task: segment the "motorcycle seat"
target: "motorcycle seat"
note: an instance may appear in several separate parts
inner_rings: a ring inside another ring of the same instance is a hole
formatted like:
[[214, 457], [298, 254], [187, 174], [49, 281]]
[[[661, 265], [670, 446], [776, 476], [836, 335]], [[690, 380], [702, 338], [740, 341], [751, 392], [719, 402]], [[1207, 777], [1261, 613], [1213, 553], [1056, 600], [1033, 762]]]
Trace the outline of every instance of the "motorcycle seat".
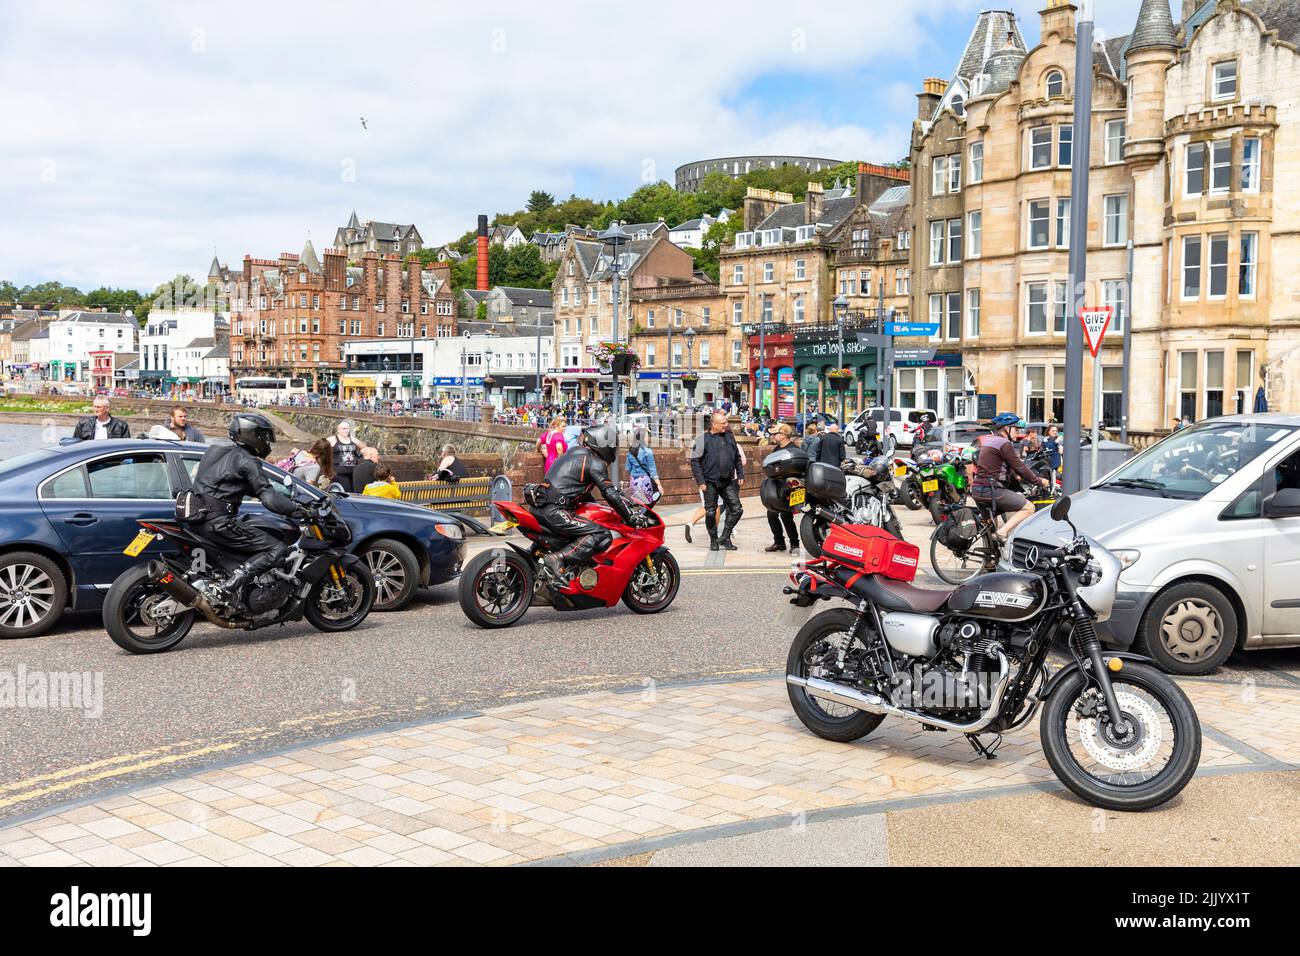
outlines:
[[942, 609], [956, 588], [921, 588], [877, 574], [860, 575], [854, 580], [856, 573], [849, 568], [835, 567], [831, 572], [832, 578], [857, 596], [873, 603], [883, 610], [918, 613], [933, 613]]

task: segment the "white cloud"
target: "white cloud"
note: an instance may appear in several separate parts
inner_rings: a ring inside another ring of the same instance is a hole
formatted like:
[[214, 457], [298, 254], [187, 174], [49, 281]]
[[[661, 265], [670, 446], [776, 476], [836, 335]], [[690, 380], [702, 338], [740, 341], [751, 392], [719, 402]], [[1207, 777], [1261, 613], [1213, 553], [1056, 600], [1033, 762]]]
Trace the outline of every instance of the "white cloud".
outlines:
[[[600, 183], [614, 199], [639, 185], [646, 160], [667, 180], [677, 164], [707, 156], [766, 151], [891, 160], [905, 152], [911, 86], [935, 67], [919, 62], [934, 24], [956, 15], [950, 1], [795, 4], [764, 0], [746, 8], [675, 1], [634, 8], [602, 1], [558, 4], [161, 4], [125, 8], [104, 4], [4, 4], [0, 57], [0, 110], [9, 131], [0, 161], [0, 203], [7, 227], [0, 231], [0, 277], [25, 282], [54, 278], [86, 288], [109, 282], [147, 288], [178, 271], [205, 271], [214, 244], [224, 261], [299, 250], [308, 231], [320, 251], [353, 207], [365, 218], [414, 220], [430, 242], [454, 238], [472, 226], [475, 213], [517, 209], [533, 187], [561, 194]], [[758, 76], [777, 74], [835, 76], [888, 57], [896, 83], [883, 89], [835, 91], [861, 100], [860, 123], [833, 123], [783, 115], [774, 125], [727, 103]], [[959, 0], [963, 20], [977, 8], [978, 0]]]

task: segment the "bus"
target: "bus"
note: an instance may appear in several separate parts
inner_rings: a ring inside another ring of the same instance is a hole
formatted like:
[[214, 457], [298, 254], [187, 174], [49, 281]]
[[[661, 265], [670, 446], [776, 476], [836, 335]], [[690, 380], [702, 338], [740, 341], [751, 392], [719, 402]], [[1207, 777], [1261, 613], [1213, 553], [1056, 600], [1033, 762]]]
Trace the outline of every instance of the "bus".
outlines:
[[249, 400], [259, 404], [288, 404], [295, 398], [303, 396], [304, 403], [307, 390], [305, 378], [283, 378], [238, 378], [235, 383], [235, 396], [237, 401]]

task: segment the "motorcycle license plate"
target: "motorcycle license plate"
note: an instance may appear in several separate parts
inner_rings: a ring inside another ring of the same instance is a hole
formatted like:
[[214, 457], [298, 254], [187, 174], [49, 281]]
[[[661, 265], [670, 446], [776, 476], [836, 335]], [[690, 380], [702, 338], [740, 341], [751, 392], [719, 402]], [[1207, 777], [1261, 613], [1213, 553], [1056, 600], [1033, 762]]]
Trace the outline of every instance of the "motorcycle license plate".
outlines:
[[790, 507], [796, 507], [804, 504], [806, 497], [806, 490], [801, 487], [790, 492], [788, 503]]
[[922, 492], [928, 494], [937, 491], [939, 486], [939, 483], [937, 479], [923, 480], [922, 487]]
[[154, 533], [142, 529], [133, 539], [122, 552], [129, 557], [137, 557], [154, 538]]
[[509, 532], [512, 528], [517, 527], [517, 522], [512, 519], [507, 519], [493, 525], [488, 529], [491, 534], [498, 535], [503, 535]]
[[905, 478], [907, 475], [907, 470], [906, 466], [897, 466], [894, 471], [895, 476], [899, 478]]

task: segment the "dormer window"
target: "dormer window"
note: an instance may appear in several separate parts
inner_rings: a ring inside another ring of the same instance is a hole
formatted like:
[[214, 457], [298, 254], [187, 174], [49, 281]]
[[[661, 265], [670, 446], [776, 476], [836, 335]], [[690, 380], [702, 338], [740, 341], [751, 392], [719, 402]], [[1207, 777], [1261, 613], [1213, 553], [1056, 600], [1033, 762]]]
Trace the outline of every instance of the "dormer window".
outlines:
[[1053, 70], [1048, 73], [1046, 79], [1046, 94], [1049, 99], [1064, 96], [1064, 74], [1058, 70]]

